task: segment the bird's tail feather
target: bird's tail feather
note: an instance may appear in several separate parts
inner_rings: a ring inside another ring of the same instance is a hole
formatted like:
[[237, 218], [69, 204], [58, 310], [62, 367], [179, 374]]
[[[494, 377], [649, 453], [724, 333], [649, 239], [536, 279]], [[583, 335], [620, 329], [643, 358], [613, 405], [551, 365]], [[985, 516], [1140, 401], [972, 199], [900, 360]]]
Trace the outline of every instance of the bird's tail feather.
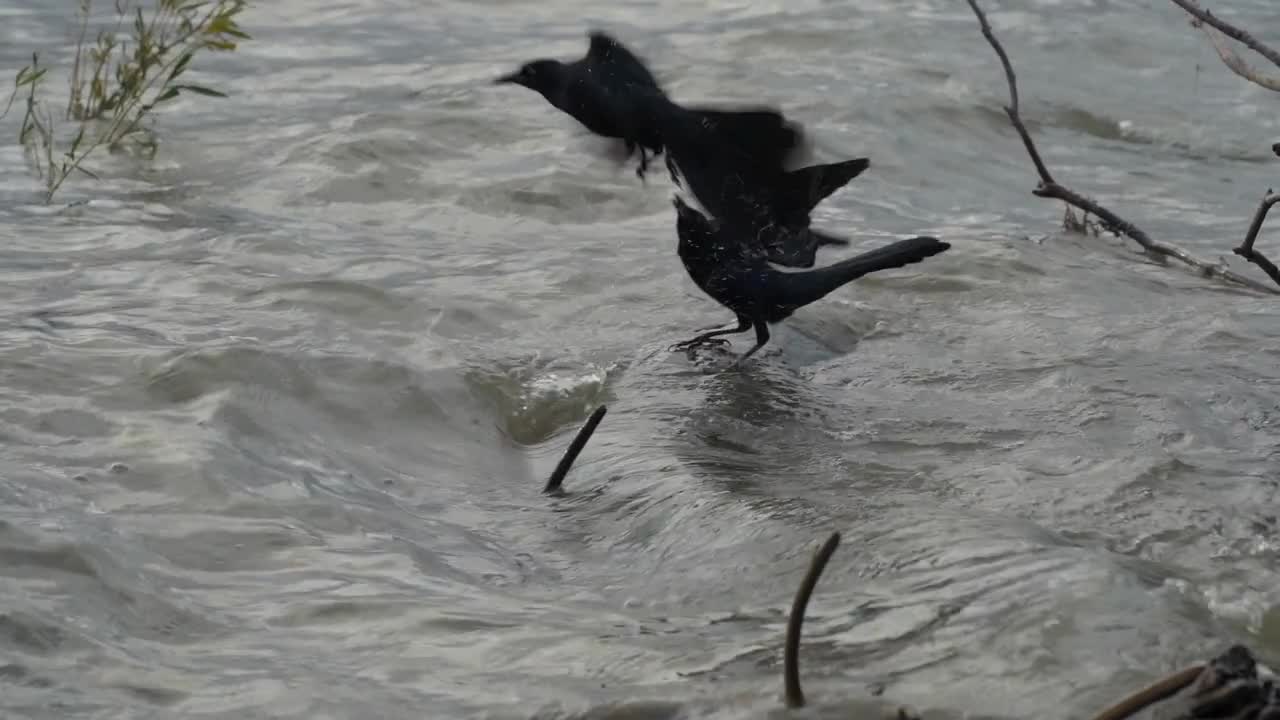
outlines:
[[797, 307], [816, 301], [842, 286], [866, 274], [916, 263], [947, 250], [951, 244], [932, 237], [916, 237], [898, 241], [868, 252], [828, 266], [804, 272], [779, 273], [779, 287], [786, 305]]

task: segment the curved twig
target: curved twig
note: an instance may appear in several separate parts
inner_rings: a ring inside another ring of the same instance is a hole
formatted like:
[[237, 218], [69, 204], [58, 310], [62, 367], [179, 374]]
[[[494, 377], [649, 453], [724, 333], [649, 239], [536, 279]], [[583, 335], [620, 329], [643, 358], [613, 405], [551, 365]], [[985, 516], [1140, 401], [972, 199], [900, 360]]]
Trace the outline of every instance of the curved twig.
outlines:
[[1168, 676], [1130, 695], [1096, 715], [1092, 720], [1124, 720], [1148, 707], [1171, 697], [1192, 684], [1200, 675], [1204, 669], [1204, 665], [1195, 665]]
[[799, 647], [804, 616], [810, 597], [827, 563], [839, 544], [840, 533], [833, 532], [815, 554], [808, 570], [794, 598], [787, 626], [784, 650], [784, 679], [786, 706], [793, 709], [803, 707], [805, 700], [801, 687], [799, 673]]
[[1016, 77], [1007, 54], [993, 32], [977, 0], [966, 0], [979, 21], [984, 36], [998, 55], [1008, 81], [1012, 105], [1003, 107], [1036, 167], [1040, 182], [1032, 193], [1040, 197], [1059, 199], [1098, 218], [1108, 230], [1131, 238], [1149, 253], [1173, 258], [1195, 269], [1206, 277], [1216, 277], [1225, 281], [1265, 293], [1280, 294], [1280, 289], [1237, 273], [1221, 265], [1205, 261], [1178, 247], [1154, 240], [1139, 228], [1096, 202], [1056, 182], [1041, 158], [1030, 135], [1021, 119], [1017, 103]]
[[572, 441], [548, 480], [543, 492], [547, 494], [560, 492], [562, 483], [569, 470], [602, 419], [608, 410], [603, 404], [594, 411]]

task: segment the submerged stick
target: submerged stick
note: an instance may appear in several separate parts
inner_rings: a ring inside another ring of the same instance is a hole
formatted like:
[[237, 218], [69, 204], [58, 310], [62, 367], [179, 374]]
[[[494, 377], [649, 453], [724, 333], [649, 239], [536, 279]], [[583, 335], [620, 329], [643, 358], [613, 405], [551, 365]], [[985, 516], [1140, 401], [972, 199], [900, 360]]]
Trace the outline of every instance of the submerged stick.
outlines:
[[805, 700], [800, 684], [798, 655], [803, 621], [810, 597], [827, 563], [839, 544], [840, 536], [839, 532], [833, 532], [815, 554], [808, 570], [794, 598], [787, 626], [784, 650], [784, 679], [786, 706], [793, 709], [803, 707]]
[[607, 407], [602, 405], [591, 414], [584, 425], [577, 434], [554, 470], [544, 488], [543, 493], [552, 493], [559, 492], [564, 478], [607, 411]]
[[1141, 690], [1130, 695], [1096, 715], [1092, 720], [1124, 720], [1154, 704], [1166, 700], [1192, 684], [1201, 674], [1204, 669], [1204, 665], [1195, 665], [1161, 679]]
[[979, 21], [982, 34], [997, 54], [1004, 70], [1009, 89], [1011, 103], [1003, 108], [1037, 170], [1039, 184], [1031, 193], [1039, 197], [1058, 199], [1098, 218], [1109, 231], [1129, 237], [1149, 253], [1175, 259], [1195, 269], [1206, 277], [1216, 277], [1228, 282], [1266, 293], [1280, 293], [1279, 289], [1237, 273], [1223, 266], [1205, 261], [1178, 247], [1154, 240], [1142, 230], [1096, 202], [1056, 182], [1046, 166], [1020, 116], [1016, 79], [1010, 59], [994, 33], [983, 11], [975, 0], [966, 0]]

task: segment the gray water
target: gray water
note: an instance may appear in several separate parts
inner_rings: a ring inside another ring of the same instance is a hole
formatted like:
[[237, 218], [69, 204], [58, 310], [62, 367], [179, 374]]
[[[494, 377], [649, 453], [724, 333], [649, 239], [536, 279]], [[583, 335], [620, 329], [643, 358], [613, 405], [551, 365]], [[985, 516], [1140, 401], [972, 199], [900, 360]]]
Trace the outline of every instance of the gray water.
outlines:
[[[1078, 719], [1151, 679], [1242, 641], [1272, 663], [1280, 657], [1277, 521], [1280, 328], [1275, 298], [1239, 291], [1140, 255], [1127, 241], [1062, 232], [1062, 204], [1031, 196], [1036, 176], [1000, 109], [1007, 96], [1001, 69], [962, 0], [749, 2], [288, 0], [254, 5], [241, 20], [254, 39], [234, 54], [199, 57], [191, 79], [229, 92], [228, 100], [179, 97], [156, 121], [160, 150], [152, 161], [104, 153], [45, 207], [6, 117], [0, 147], [0, 400], [0, 703], [5, 718], [758, 718], [781, 712], [781, 639], [789, 601], [815, 547], [833, 529], [845, 537], [811, 604], [802, 661], [814, 712], [837, 716], [874, 699], [952, 715]], [[910, 234], [938, 234], [954, 247], [921, 264], [868, 277], [799, 312], [742, 371], [724, 371], [724, 353], [689, 358], [666, 347], [729, 315], [693, 287], [676, 259], [671, 183], [659, 168], [645, 185], [601, 155], [597, 142], [531, 92], [488, 82], [533, 57], [578, 57], [590, 26], [608, 27], [650, 62], [678, 101], [778, 103], [816, 135], [819, 160], [869, 155], [873, 168], [819, 208], [814, 225], [853, 237], [852, 248], [823, 249], [822, 263]], [[1171, 2], [984, 2], [1019, 71], [1024, 114], [1058, 180], [1099, 198], [1155, 236], [1261, 277], [1230, 254], [1265, 188], [1280, 181], [1278, 97], [1231, 76]], [[72, 4], [21, 0], [0, 12], [0, 69], [11, 76], [34, 48], [66, 69], [74, 35]], [[538, 492], [573, 433], [599, 403], [610, 411], [556, 499]], [[1269, 0], [1240, 1], [1231, 16], [1280, 43], [1280, 14]], [[1258, 247], [1280, 254], [1267, 230]]]

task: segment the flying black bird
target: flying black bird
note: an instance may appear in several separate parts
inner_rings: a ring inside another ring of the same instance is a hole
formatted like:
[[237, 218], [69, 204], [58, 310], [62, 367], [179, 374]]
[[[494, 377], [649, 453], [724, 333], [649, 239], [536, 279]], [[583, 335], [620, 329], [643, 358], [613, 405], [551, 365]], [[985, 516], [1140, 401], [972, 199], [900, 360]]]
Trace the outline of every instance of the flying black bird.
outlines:
[[818, 300], [840, 287], [866, 274], [916, 263], [947, 250], [951, 244], [932, 237], [918, 237], [898, 241], [869, 252], [817, 269], [793, 272], [779, 271], [769, 266], [767, 257], [755, 247], [729, 235], [751, 229], [730, 223], [716, 224], [677, 197], [672, 199], [677, 213], [678, 254], [689, 275], [701, 290], [737, 315], [737, 326], [702, 333], [692, 339], [673, 345], [671, 349], [688, 348], [711, 341], [726, 343], [719, 336], [756, 330], [756, 344], [734, 363], [739, 365], [766, 344], [770, 337], [768, 325], [780, 322], [802, 307]]
[[656, 79], [640, 59], [607, 34], [595, 30], [588, 32], [589, 46], [586, 56], [569, 64], [553, 59], [541, 59], [526, 63], [516, 72], [498, 78], [493, 82], [518, 84], [538, 92], [554, 106], [575, 118], [593, 133], [606, 137], [623, 139], [628, 158], [639, 149], [640, 159], [637, 175], [643, 179], [648, 163], [647, 151], [656, 156], [662, 152], [662, 144], [654, 131], [634, 127], [627, 115], [626, 92], [662, 92]]
[[535, 60], [494, 82], [519, 84], [541, 93], [552, 105], [574, 117], [595, 134], [624, 140], [628, 157], [638, 148], [641, 157], [637, 175], [643, 179], [648, 164], [647, 149], [656, 155], [666, 151], [666, 163], [673, 180], [683, 179], [689, 190], [714, 217], [752, 225], [758, 231], [742, 240], [760, 245], [771, 261], [784, 266], [807, 268], [814, 266], [818, 246], [849, 244], [847, 239], [810, 229], [810, 214], [817, 204], [865, 170], [870, 162], [864, 158], [787, 170], [808, 151], [808, 140], [802, 128], [771, 107], [741, 107], [734, 109], [685, 108], [670, 100], [643, 61], [609, 34], [592, 29], [586, 57], [567, 63], [549, 59]]
[[804, 147], [804, 132], [772, 108], [745, 108], [733, 109], [685, 108], [670, 100], [644, 62], [617, 40], [601, 30], [588, 31], [589, 46], [585, 57], [571, 62], [549, 59], [531, 60], [515, 72], [495, 79], [494, 83], [516, 83], [540, 93], [551, 105], [572, 116], [594, 134], [622, 140], [629, 158], [637, 149], [641, 159], [636, 175], [643, 179], [648, 166], [649, 152], [655, 157], [664, 151], [672, 134], [678, 136], [686, 147], [700, 147], [702, 153], [715, 154], [729, 148], [734, 158], [720, 161], [719, 166], [730, 170], [746, 161], [767, 168], [779, 167]]

